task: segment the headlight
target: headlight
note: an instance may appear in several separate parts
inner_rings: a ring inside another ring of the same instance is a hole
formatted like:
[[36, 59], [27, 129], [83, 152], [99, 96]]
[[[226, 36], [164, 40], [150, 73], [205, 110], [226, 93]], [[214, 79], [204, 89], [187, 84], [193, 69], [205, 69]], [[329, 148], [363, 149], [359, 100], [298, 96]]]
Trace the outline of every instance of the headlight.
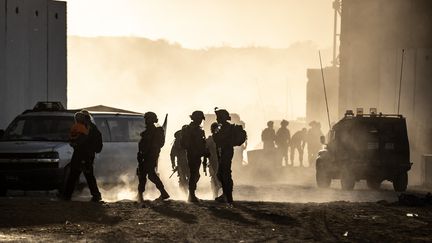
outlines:
[[58, 152], [43, 152], [45, 153], [41, 153], [37, 154], [36, 159], [37, 162], [58, 162], [59, 160], [59, 156]]
[[59, 157], [59, 156], [58, 152], [46, 152], [42, 153], [39, 153], [37, 156], [38, 159], [58, 159]]

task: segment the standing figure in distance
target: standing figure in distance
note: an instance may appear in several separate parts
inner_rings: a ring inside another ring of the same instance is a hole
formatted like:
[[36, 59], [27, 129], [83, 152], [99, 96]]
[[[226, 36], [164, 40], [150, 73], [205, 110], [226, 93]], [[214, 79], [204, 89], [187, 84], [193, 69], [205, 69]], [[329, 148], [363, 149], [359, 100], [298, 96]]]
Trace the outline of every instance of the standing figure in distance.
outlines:
[[276, 134], [276, 141], [277, 147], [279, 151], [282, 156], [282, 162], [285, 161], [286, 166], [289, 166], [288, 149], [290, 141], [291, 138], [289, 129], [286, 127], [289, 125], [289, 121], [283, 120], [281, 122], [281, 126], [278, 130]]
[[313, 121], [309, 123], [310, 128], [307, 133], [307, 141], [308, 159], [309, 167], [314, 168], [315, 159], [317, 158], [317, 155], [319, 151], [322, 147], [320, 140], [320, 137], [324, 135], [323, 134], [321, 130], [321, 125], [319, 122]]
[[137, 173], [139, 181], [138, 190], [138, 200], [141, 204], [144, 201], [143, 196], [145, 189], [147, 178], [154, 183], [161, 194], [157, 200], [164, 200], [170, 197], [165, 189], [163, 184], [156, 172], [157, 163], [161, 149], [164, 145], [165, 141], [165, 133], [163, 127], [156, 127], [155, 125], [158, 121], [156, 114], [152, 112], [148, 112], [144, 114], [146, 126], [146, 130], [141, 133], [141, 139], [138, 146], [139, 147], [139, 151], [137, 155], [138, 164]]
[[305, 128], [301, 129], [303, 130], [298, 131], [292, 136], [290, 146], [290, 159], [292, 164], [294, 165], [294, 160], [295, 150], [297, 150], [299, 154], [299, 159], [301, 168], [303, 165], [303, 155], [306, 139], [307, 129]]
[[267, 128], [266, 128], [262, 131], [261, 138], [261, 139], [263, 143], [263, 149], [266, 150], [271, 150], [275, 148], [275, 140], [276, 136], [275, 131], [273, 127], [274, 126], [274, 122], [272, 121], [268, 121], [267, 124]]
[[189, 193], [188, 202], [199, 202], [199, 200], [196, 196], [195, 193], [200, 176], [199, 172], [201, 163], [206, 159], [201, 160], [202, 158], [207, 156], [206, 143], [204, 130], [202, 129], [201, 124], [205, 117], [203, 111], [194, 111], [190, 116], [192, 121], [189, 125], [185, 126], [182, 130], [182, 146], [187, 152], [187, 159], [190, 172], [189, 185]]

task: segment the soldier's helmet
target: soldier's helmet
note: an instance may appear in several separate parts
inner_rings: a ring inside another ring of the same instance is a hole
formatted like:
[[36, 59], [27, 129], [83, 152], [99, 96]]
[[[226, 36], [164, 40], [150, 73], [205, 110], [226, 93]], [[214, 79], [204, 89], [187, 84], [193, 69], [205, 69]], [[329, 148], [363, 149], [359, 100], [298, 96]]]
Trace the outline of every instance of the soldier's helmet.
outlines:
[[146, 112], [144, 115], [144, 117], [146, 121], [146, 122], [153, 123], [157, 123], [158, 121], [157, 115], [153, 112]]
[[193, 120], [205, 120], [205, 117], [203, 112], [201, 111], [197, 111], [199, 110], [195, 111], [190, 115], [190, 118]]
[[76, 112], [74, 115], [74, 118], [76, 122], [84, 123], [86, 120], [86, 115], [84, 113], [80, 112]]
[[280, 124], [282, 124], [280, 125], [284, 127], [289, 125], [289, 122], [286, 120], [282, 120]]
[[268, 127], [270, 127], [274, 125], [274, 122], [272, 121], [268, 121], [267, 124]]
[[217, 119], [224, 121], [231, 120], [231, 118], [228, 111], [224, 109], [219, 109], [215, 108], [215, 113], [217, 117]]

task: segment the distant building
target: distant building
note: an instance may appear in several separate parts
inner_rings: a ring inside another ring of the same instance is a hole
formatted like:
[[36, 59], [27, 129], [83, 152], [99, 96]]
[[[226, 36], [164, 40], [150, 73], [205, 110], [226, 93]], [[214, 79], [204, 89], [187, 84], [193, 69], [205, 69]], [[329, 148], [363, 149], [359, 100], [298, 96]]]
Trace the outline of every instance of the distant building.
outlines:
[[[316, 121], [320, 122], [323, 131], [328, 131], [329, 127], [326, 104], [325, 100], [324, 91], [323, 81], [322, 76], [321, 69], [307, 69], [307, 79], [308, 77], [306, 96], [306, 122], [307, 124], [312, 121]], [[335, 66], [333, 67], [325, 67], [323, 70], [325, 83], [326, 87], [330, 118], [331, 123], [335, 122], [339, 120], [338, 112], [339, 82], [339, 68]]]
[[0, 0], [0, 120], [0, 129], [4, 129], [12, 120], [19, 113], [34, 106], [39, 100], [61, 101], [66, 107], [67, 99], [66, 20], [66, 2], [46, 0]]
[[[414, 164], [412, 172], [417, 173], [421, 170], [421, 154], [432, 154], [432, 0], [343, 0], [342, 5], [340, 47], [340, 78], [339, 101], [339, 115], [342, 116], [345, 110], [363, 107], [366, 113], [372, 107], [377, 107], [379, 112], [394, 114], [398, 113], [399, 88], [401, 87], [400, 111], [407, 119], [411, 149], [411, 159]], [[402, 86], [399, 85], [400, 81], [402, 54], [402, 49], [405, 49], [403, 65]], [[416, 183], [420, 181], [410, 181]]]

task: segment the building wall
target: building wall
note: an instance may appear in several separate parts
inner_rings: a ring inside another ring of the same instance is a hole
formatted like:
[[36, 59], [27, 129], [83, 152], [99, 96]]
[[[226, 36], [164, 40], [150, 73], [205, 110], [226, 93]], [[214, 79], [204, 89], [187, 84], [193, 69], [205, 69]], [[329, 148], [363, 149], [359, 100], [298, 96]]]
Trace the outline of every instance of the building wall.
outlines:
[[[391, 114], [396, 114], [398, 111], [407, 118], [411, 150], [411, 159], [414, 164], [410, 178], [410, 183], [420, 183], [421, 155], [432, 152], [432, 94], [432, 42], [432, 1], [426, 0], [343, 0], [342, 5], [341, 39], [340, 54], [340, 74], [339, 115], [341, 115], [348, 109], [377, 107], [380, 112]], [[402, 85], [400, 85], [401, 69], [402, 71]], [[402, 60], [403, 55], [403, 68], [401, 68]], [[399, 90], [401, 94], [399, 104]]]
[[[3, 53], [0, 63], [0, 100], [1, 106], [0, 129], [4, 129], [16, 115], [27, 109], [32, 108], [37, 101], [54, 99], [61, 101], [65, 106], [67, 101], [66, 94], [66, 14], [65, 3], [46, 0], [0, 0], [0, 22], [2, 26], [0, 30], [0, 54]], [[53, 19], [54, 12], [62, 11], [57, 19]]]

